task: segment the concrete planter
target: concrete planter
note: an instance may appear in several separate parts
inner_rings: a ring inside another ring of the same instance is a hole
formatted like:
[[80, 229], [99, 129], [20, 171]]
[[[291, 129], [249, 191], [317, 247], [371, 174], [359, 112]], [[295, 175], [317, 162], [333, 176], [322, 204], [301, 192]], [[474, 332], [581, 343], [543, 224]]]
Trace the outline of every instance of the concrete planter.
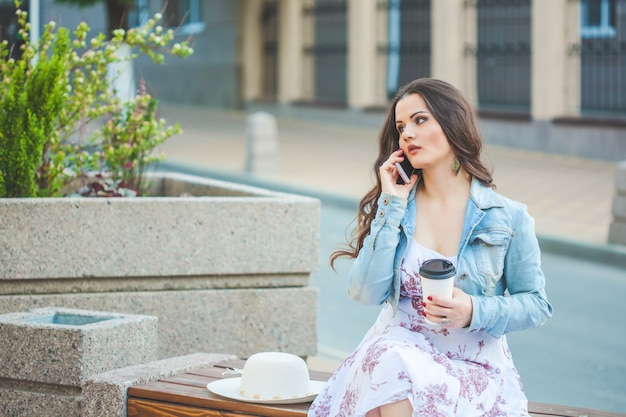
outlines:
[[147, 363], [155, 360], [157, 352], [157, 318], [152, 316], [116, 314], [82, 310], [46, 308], [25, 312], [0, 315], [0, 376], [4, 382], [0, 388], [0, 402], [6, 415], [25, 416], [80, 416], [82, 386], [87, 377], [120, 368]]
[[309, 286], [310, 273], [318, 267], [320, 202], [314, 199], [235, 184], [176, 174], [153, 176], [154, 197], [130, 198], [108, 198], [0, 199], [0, 314], [50, 306], [158, 316], [159, 323], [159, 357], [163, 358], [197, 352], [226, 352], [246, 356], [260, 350], [280, 350], [306, 356], [316, 352], [317, 290]]

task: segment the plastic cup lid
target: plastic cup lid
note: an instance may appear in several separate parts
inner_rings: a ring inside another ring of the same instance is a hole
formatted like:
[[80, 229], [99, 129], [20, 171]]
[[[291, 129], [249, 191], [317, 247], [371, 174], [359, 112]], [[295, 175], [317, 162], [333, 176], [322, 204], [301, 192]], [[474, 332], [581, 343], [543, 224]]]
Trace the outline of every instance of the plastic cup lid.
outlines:
[[431, 260], [424, 261], [420, 267], [419, 274], [423, 277], [431, 279], [445, 279], [454, 276], [456, 272], [454, 265], [449, 261], [445, 259], [429, 259]]

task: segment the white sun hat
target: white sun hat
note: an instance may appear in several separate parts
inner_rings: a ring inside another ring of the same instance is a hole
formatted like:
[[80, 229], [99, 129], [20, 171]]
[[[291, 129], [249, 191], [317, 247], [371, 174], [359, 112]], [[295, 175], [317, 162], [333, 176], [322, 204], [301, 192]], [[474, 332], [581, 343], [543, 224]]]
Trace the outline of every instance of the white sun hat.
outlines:
[[215, 394], [232, 399], [249, 402], [283, 404], [299, 403], [312, 401], [321, 390], [325, 383], [321, 381], [314, 381], [310, 380], [308, 367], [303, 359], [295, 355], [281, 352], [261, 352], [252, 355], [247, 360], [242, 370], [241, 377], [227, 378], [214, 381], [207, 385], [208, 390]]

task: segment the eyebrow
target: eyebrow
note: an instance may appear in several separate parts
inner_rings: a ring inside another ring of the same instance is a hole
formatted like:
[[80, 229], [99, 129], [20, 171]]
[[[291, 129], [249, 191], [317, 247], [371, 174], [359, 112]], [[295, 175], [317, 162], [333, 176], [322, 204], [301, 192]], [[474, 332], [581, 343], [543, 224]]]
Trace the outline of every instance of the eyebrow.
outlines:
[[[412, 114], [411, 114], [409, 118], [411, 119], [415, 116], [422, 113], [429, 113], [425, 110], [421, 110], [417, 111]], [[396, 125], [397, 124], [403, 123], [400, 121], [396, 121]]]

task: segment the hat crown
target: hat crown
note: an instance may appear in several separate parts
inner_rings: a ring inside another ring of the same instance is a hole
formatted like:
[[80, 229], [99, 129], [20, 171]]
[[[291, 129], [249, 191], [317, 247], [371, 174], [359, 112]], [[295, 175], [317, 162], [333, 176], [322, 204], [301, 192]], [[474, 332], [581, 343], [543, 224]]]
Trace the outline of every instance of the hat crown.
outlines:
[[262, 400], [277, 400], [294, 399], [311, 395], [312, 393], [308, 367], [303, 359], [295, 355], [282, 352], [261, 352], [252, 355], [247, 360], [243, 368], [239, 390], [240, 395], [248, 398]]

